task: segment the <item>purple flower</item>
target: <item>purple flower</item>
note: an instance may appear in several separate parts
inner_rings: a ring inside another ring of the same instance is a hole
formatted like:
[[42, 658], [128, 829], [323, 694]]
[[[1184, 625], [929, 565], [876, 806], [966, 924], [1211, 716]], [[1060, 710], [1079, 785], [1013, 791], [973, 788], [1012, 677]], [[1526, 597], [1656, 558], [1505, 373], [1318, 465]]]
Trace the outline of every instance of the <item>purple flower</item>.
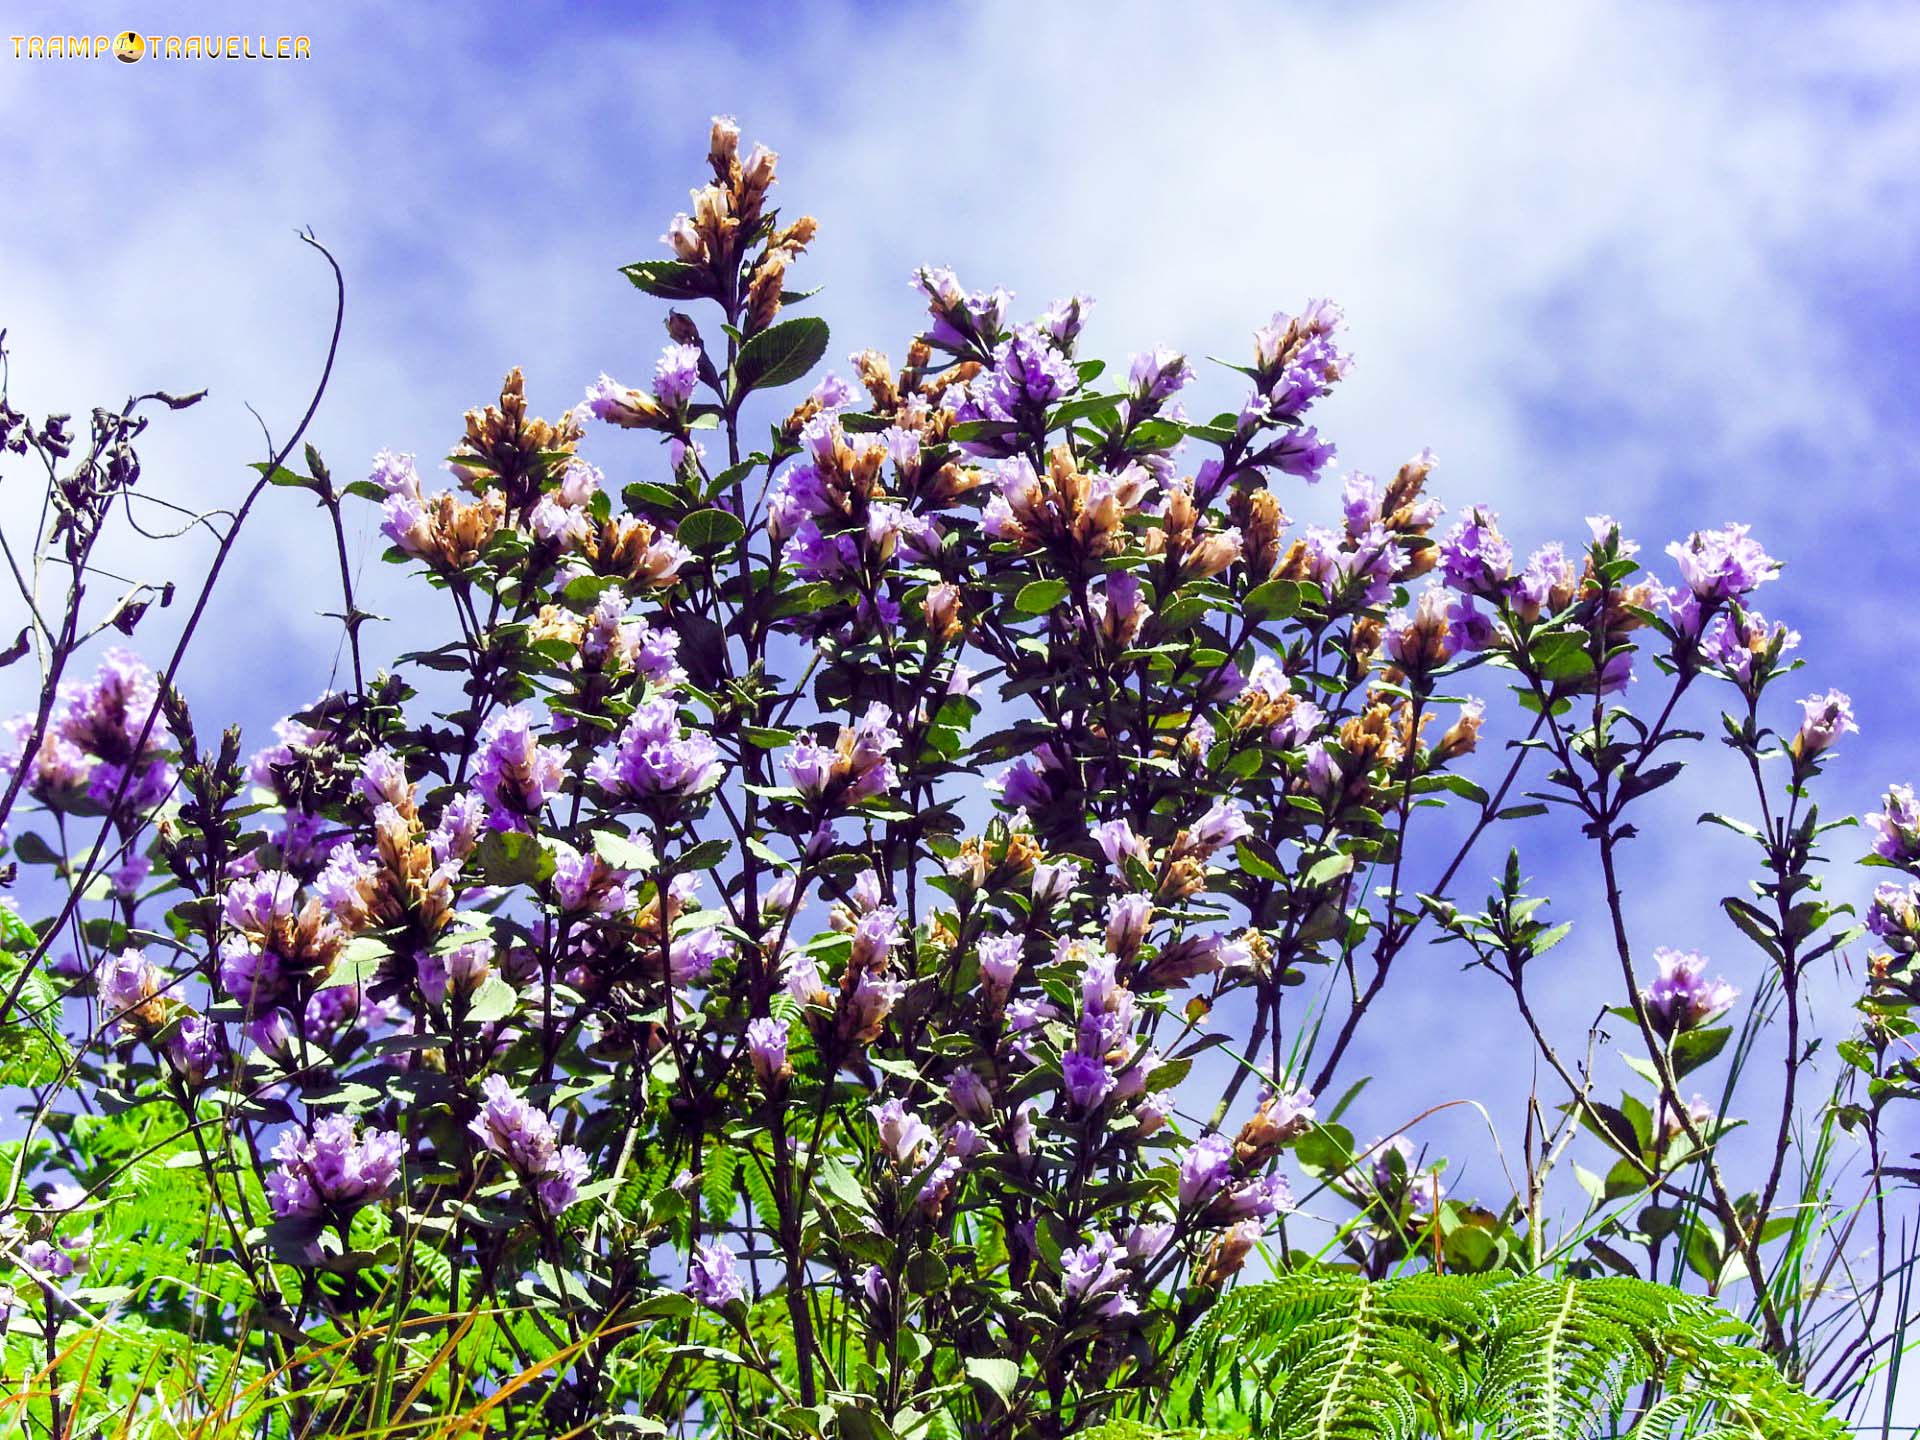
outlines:
[[1162, 1090], [1145, 1094], [1134, 1112], [1139, 1136], [1144, 1137], [1154, 1133], [1169, 1123], [1174, 1107], [1174, 1098], [1170, 1092]]
[[1824, 752], [1845, 735], [1857, 732], [1858, 728], [1853, 716], [1850, 698], [1839, 690], [1831, 690], [1824, 695], [1810, 696], [1800, 702], [1804, 712], [1802, 722], [1791, 746], [1795, 755], [1802, 760], [1808, 760]]
[[855, 402], [858, 397], [857, 389], [830, 369], [807, 397], [824, 410], [840, 409]]
[[1019, 935], [1004, 935], [984, 936], [979, 943], [978, 954], [982, 981], [990, 996], [1004, 1001], [1020, 969], [1022, 961], [1023, 941]]
[[1093, 299], [1083, 295], [1076, 295], [1069, 298], [1053, 302], [1040, 317], [1037, 325], [1063, 353], [1070, 355], [1087, 316], [1093, 306]]
[[469, 1129], [487, 1149], [503, 1157], [519, 1171], [530, 1174], [543, 1172], [552, 1162], [556, 1146], [556, 1136], [551, 1122], [546, 1115], [517, 1094], [504, 1077], [496, 1075], [485, 1078], [482, 1087], [484, 1102], [482, 1111], [470, 1124]]
[[[1778, 657], [1798, 647], [1800, 636], [1783, 624], [1770, 624], [1760, 612], [1741, 609], [1719, 616], [1709, 628], [1701, 644], [1701, 655], [1705, 663], [1718, 668], [1738, 684], [1746, 685], [1752, 680], [1756, 660]], [[1698, 609], [1698, 603], [1689, 592], [1672, 592], [1685, 594], [1687, 603]]]
[[1181, 1157], [1178, 1190], [1179, 1203], [1183, 1209], [1192, 1209], [1208, 1201], [1224, 1187], [1231, 1173], [1233, 1154], [1233, 1143], [1223, 1134], [1213, 1133], [1202, 1137], [1186, 1150]]
[[1323, 742], [1313, 741], [1304, 747], [1305, 763], [1303, 774], [1308, 789], [1323, 800], [1332, 798], [1341, 785], [1344, 778], [1339, 766]]
[[100, 994], [100, 1011], [104, 1020], [119, 1020], [119, 1028], [133, 1036], [143, 1023], [157, 1023], [162, 1016], [155, 998], [167, 984], [167, 978], [146, 956], [146, 951], [128, 949], [105, 957], [94, 974], [94, 985]]
[[1082, 1111], [1089, 1112], [1097, 1108], [1114, 1091], [1116, 1082], [1103, 1059], [1075, 1051], [1068, 1053], [1063, 1059], [1064, 1088], [1070, 1100]]
[[372, 1130], [358, 1135], [351, 1117], [330, 1114], [316, 1121], [307, 1133], [291, 1130], [282, 1133], [271, 1154], [279, 1166], [265, 1177], [265, 1187], [274, 1212], [281, 1217], [316, 1217], [330, 1210], [338, 1212], [359, 1207], [383, 1196], [399, 1178], [403, 1148], [401, 1137], [392, 1131]]
[[1276, 1173], [1265, 1177], [1252, 1179], [1228, 1192], [1224, 1207], [1226, 1216], [1235, 1220], [1251, 1218], [1264, 1220], [1294, 1208], [1289, 1184], [1284, 1176]]
[[1044, 911], [1068, 896], [1071, 892], [1076, 869], [1069, 861], [1036, 863], [1031, 878], [1031, 898], [1036, 909]]
[[1105, 944], [1110, 953], [1130, 961], [1144, 942], [1154, 911], [1152, 897], [1141, 893], [1128, 893], [1114, 896], [1109, 902], [1106, 917]]
[[445, 1004], [449, 994], [463, 1000], [472, 996], [493, 972], [495, 946], [490, 939], [483, 937], [458, 944], [449, 949], [422, 951], [416, 958], [416, 969], [421, 991], [430, 1004], [437, 1006]]
[[638, 707], [620, 735], [614, 756], [597, 758], [589, 768], [590, 777], [609, 792], [643, 799], [696, 794], [712, 787], [723, 773], [717, 744], [707, 734], [683, 730], [673, 700], [663, 697], [650, 700]]
[[887, 755], [901, 744], [901, 738], [892, 727], [893, 717], [886, 707], [875, 701], [852, 726], [843, 726], [833, 747], [824, 746], [811, 735], [802, 735], [782, 761], [792, 783], [804, 796], [856, 803], [895, 788], [899, 780]]
[[1089, 1237], [1087, 1245], [1062, 1251], [1060, 1259], [1065, 1297], [1070, 1301], [1098, 1302], [1097, 1313], [1105, 1318], [1116, 1319], [1137, 1313], [1137, 1305], [1126, 1292], [1126, 1273], [1123, 1266], [1127, 1251], [1110, 1233], [1098, 1232]]
[[628, 883], [631, 878], [630, 872], [611, 867], [597, 855], [564, 851], [556, 857], [553, 883], [556, 900], [563, 912], [614, 916], [632, 907], [633, 899]]
[[558, 791], [565, 777], [564, 757], [557, 749], [537, 743], [532, 730], [533, 716], [525, 707], [516, 706], [491, 717], [480, 731], [481, 752], [476, 770], [475, 786], [490, 808], [488, 822], [494, 829], [526, 831], [549, 797]]
[[746, 1031], [751, 1067], [762, 1085], [770, 1087], [792, 1074], [788, 1056], [789, 1028], [785, 1020], [763, 1016], [750, 1022]]
[[1720, 530], [1695, 532], [1685, 542], [1677, 541], [1667, 546], [1667, 553], [1676, 559], [1685, 583], [1693, 595], [1703, 601], [1738, 599], [1777, 576], [1781, 567], [1749, 534], [1749, 526], [1731, 523]]
[[677, 410], [691, 398], [698, 380], [698, 368], [702, 353], [699, 347], [691, 344], [670, 344], [663, 349], [655, 367], [653, 394], [665, 410]]
[[299, 885], [297, 877], [282, 871], [263, 871], [255, 875], [241, 878], [230, 885], [224, 898], [223, 917], [228, 926], [244, 934], [258, 938], [273, 936], [294, 916]]
[[1711, 1022], [1730, 1006], [1740, 992], [1722, 978], [1705, 978], [1706, 958], [1698, 953], [1659, 947], [1652, 952], [1659, 974], [1642, 998], [1655, 1032], [1667, 1037]]
[[918, 1166], [936, 1142], [932, 1130], [897, 1099], [890, 1099], [880, 1104], [868, 1107], [877, 1129], [880, 1146], [896, 1165], [902, 1167]]
[[1236, 800], [1220, 799], [1215, 801], [1188, 833], [1186, 851], [1203, 858], [1252, 834], [1254, 829], [1245, 817], [1244, 807]]
[[1003, 801], [1013, 808], [1030, 811], [1040, 809], [1052, 802], [1053, 796], [1051, 789], [1042, 771], [1030, 760], [1022, 758], [1009, 767], [992, 785], [1000, 789]]
[[223, 988], [246, 1009], [255, 1011], [267, 1008], [278, 998], [284, 978], [279, 958], [273, 951], [260, 949], [244, 941], [234, 940], [224, 943], [221, 949], [220, 977]]
[[1511, 572], [1513, 550], [1498, 528], [1498, 516], [1488, 508], [1476, 506], [1468, 510], [1465, 518], [1454, 526], [1440, 546], [1443, 573], [1447, 583], [1463, 593], [1489, 599], [1496, 599], [1505, 588]]
[[1920, 862], [1920, 804], [1912, 785], [1894, 785], [1883, 795], [1883, 810], [1865, 815], [1864, 821], [1874, 835], [1873, 852], [1880, 857], [1897, 864], [1910, 866]]
[[745, 1286], [735, 1266], [735, 1255], [724, 1243], [698, 1244], [689, 1266], [686, 1293], [702, 1305], [718, 1311], [745, 1297]]
[[181, 1017], [166, 1047], [166, 1057], [169, 1065], [189, 1089], [197, 1088], [213, 1070], [218, 1060], [219, 1035], [213, 1023], [201, 1015], [189, 1014]]
[[537, 1194], [550, 1215], [558, 1215], [571, 1206], [578, 1197], [579, 1187], [588, 1174], [587, 1156], [578, 1146], [564, 1145], [557, 1152], [552, 1165], [537, 1184]]
[[1136, 400], [1152, 404], [1162, 403], [1194, 380], [1194, 371], [1183, 355], [1170, 347], [1159, 346], [1150, 351], [1133, 355], [1130, 361], [1130, 387]]
[[153, 671], [131, 652], [115, 647], [106, 652], [91, 681], [63, 689], [51, 721], [51, 732], [65, 748], [55, 750], [84, 765], [90, 762], [88, 797], [100, 805], [112, 804], [124, 781], [127, 787], [121, 803], [131, 810], [146, 810], [159, 803], [173, 784], [173, 769], [159, 758], [159, 745], [168, 733], [158, 714], [160, 685]]
[[1109, 864], [1117, 871], [1124, 872], [1123, 857], [1130, 857], [1144, 865], [1148, 862], [1145, 841], [1135, 834], [1128, 822], [1123, 819], [1115, 819], [1103, 823], [1095, 829], [1094, 836]]
[[946, 1094], [949, 1101], [959, 1115], [978, 1121], [990, 1119], [993, 1113], [993, 1100], [986, 1084], [974, 1069], [962, 1066], [950, 1078]]
[[1895, 882], [1884, 882], [1876, 887], [1867, 918], [1868, 930], [1903, 952], [1912, 953], [1920, 944], [1920, 884], [1910, 883], [1904, 886]]
[[674, 939], [669, 947], [669, 963], [673, 984], [682, 987], [708, 979], [719, 960], [733, 954], [734, 946], [720, 931], [712, 927], [701, 927]]

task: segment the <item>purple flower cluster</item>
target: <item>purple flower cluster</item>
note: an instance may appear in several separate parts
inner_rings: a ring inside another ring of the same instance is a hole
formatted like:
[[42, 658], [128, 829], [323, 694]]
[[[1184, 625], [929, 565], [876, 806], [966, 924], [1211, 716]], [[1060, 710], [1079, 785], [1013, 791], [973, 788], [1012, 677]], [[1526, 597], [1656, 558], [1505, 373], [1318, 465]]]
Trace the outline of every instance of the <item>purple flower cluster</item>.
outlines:
[[1706, 979], [1706, 958], [1698, 953], [1659, 947], [1652, 953], [1659, 975], [1641, 997], [1654, 1029], [1665, 1038], [1706, 1024], [1726, 1011], [1740, 992], [1722, 978]]
[[1863, 817], [1874, 837], [1873, 852], [1880, 858], [1899, 865], [1910, 866], [1920, 865], [1920, 801], [1911, 785], [1893, 785], [1883, 796], [1882, 809]]
[[532, 1185], [548, 1212], [556, 1215], [572, 1205], [588, 1172], [585, 1153], [575, 1145], [560, 1145], [553, 1124], [546, 1114], [518, 1095], [504, 1077], [492, 1074], [482, 1082], [484, 1102], [480, 1113], [468, 1127], [486, 1148], [506, 1160], [523, 1182]]
[[51, 806], [69, 805], [83, 795], [99, 806], [111, 805], [125, 784], [120, 803], [128, 813], [148, 810], [159, 804], [173, 786], [175, 773], [160, 751], [169, 734], [159, 710], [158, 678], [140, 659], [124, 649], [109, 649], [91, 680], [61, 685], [39, 750], [31, 758], [22, 753], [34, 727], [30, 714], [16, 717], [5, 726], [5, 744], [0, 747], [0, 787], [24, 764], [28, 767], [25, 784], [32, 793]]
[[516, 706], [491, 716], [479, 732], [480, 753], [475, 773], [475, 787], [488, 805], [488, 823], [497, 830], [525, 831], [532, 828], [547, 800], [559, 791], [565, 775], [564, 757], [556, 748], [540, 744], [533, 733], [534, 715], [524, 707]]
[[395, 1132], [374, 1130], [358, 1133], [350, 1117], [330, 1114], [314, 1122], [310, 1131], [288, 1130], [282, 1134], [271, 1152], [278, 1167], [267, 1175], [265, 1185], [274, 1213], [282, 1217], [318, 1217], [327, 1213], [342, 1214], [384, 1196], [399, 1177], [403, 1152], [402, 1140]]
[[682, 728], [676, 704], [668, 697], [652, 698], [638, 707], [622, 731], [613, 754], [596, 759], [588, 769], [589, 777], [609, 792], [643, 800], [696, 795], [713, 787], [723, 772], [718, 746], [708, 734]]
[[745, 1297], [746, 1291], [744, 1283], [736, 1268], [734, 1253], [722, 1243], [702, 1243], [696, 1245], [689, 1267], [685, 1292], [700, 1304], [717, 1311]]

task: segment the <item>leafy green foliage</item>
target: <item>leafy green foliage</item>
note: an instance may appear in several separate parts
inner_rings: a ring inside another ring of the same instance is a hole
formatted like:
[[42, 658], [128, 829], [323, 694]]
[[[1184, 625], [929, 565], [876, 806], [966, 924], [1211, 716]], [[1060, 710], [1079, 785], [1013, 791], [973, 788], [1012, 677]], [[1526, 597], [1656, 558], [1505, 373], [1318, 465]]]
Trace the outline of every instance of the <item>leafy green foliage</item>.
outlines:
[[1700, 1298], [1631, 1277], [1546, 1279], [1423, 1273], [1374, 1282], [1346, 1273], [1308, 1272], [1234, 1290], [1205, 1315], [1174, 1359], [1188, 1417], [1221, 1428], [1243, 1419], [1255, 1435], [1313, 1440], [1394, 1440], [1475, 1429], [1534, 1440], [1618, 1434], [1650, 1392], [1661, 1400], [1637, 1417], [1637, 1436], [1707, 1433], [1797, 1440], [1843, 1433], [1824, 1406], [1787, 1381], [1755, 1346], [1750, 1329]]

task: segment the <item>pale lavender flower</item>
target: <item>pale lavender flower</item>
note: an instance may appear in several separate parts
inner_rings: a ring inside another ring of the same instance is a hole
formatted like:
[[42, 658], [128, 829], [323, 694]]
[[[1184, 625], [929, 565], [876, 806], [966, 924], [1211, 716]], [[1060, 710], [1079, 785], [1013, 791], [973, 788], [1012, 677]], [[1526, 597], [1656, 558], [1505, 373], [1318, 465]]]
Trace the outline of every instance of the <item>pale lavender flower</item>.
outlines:
[[858, 398], [859, 393], [854, 386], [830, 369], [809, 394], [809, 398], [823, 410], [836, 410], [854, 403]]
[[1031, 897], [1036, 908], [1049, 909], [1071, 893], [1075, 872], [1075, 868], [1070, 861], [1036, 863], [1031, 877]]
[[690, 400], [698, 380], [698, 368], [702, 353], [699, 347], [691, 344], [670, 344], [663, 349], [655, 367], [653, 390], [655, 397], [664, 409], [677, 410]]
[[975, 1069], [963, 1066], [955, 1071], [949, 1081], [946, 1093], [949, 1101], [959, 1115], [977, 1121], [984, 1121], [991, 1118], [994, 1109], [991, 1093]]
[[669, 948], [669, 964], [673, 983], [677, 986], [685, 986], [706, 980], [711, 974], [717, 962], [733, 954], [734, 946], [720, 931], [712, 927], [700, 927], [674, 939]]
[[1641, 996], [1654, 1030], [1667, 1037], [1708, 1023], [1726, 1011], [1740, 992], [1722, 978], [1708, 980], [1705, 975], [1706, 958], [1698, 953], [1659, 947], [1652, 953], [1659, 972], [1652, 985]]
[[1804, 760], [1819, 755], [1847, 734], [1857, 733], [1858, 727], [1853, 716], [1850, 697], [1837, 690], [1831, 690], [1825, 694], [1811, 696], [1799, 702], [1804, 712], [1800, 727], [1792, 743], [1794, 754]]
[[707, 734], [683, 730], [673, 700], [663, 697], [647, 701], [636, 710], [622, 732], [613, 756], [596, 759], [588, 771], [592, 779], [610, 792], [644, 799], [691, 795], [708, 789], [719, 780], [723, 769], [717, 744]]
[[1883, 796], [1883, 808], [1864, 817], [1864, 821], [1874, 836], [1873, 851], [1879, 857], [1899, 865], [1910, 866], [1920, 862], [1920, 802], [1912, 785], [1893, 785]]
[[565, 777], [564, 757], [558, 749], [538, 743], [532, 729], [534, 715], [524, 707], [516, 706], [491, 716], [479, 733], [481, 750], [475, 773], [475, 786], [489, 807], [488, 823], [496, 830], [528, 830], [548, 800], [559, 789]]
[[1293, 1200], [1289, 1183], [1284, 1176], [1276, 1173], [1250, 1180], [1228, 1192], [1224, 1202], [1225, 1216], [1235, 1220], [1250, 1218], [1264, 1220], [1293, 1209]]
[[697, 1244], [689, 1267], [686, 1293], [703, 1306], [718, 1311], [745, 1298], [745, 1285], [736, 1268], [734, 1252], [725, 1245], [717, 1242]]
[[878, 1131], [879, 1145], [897, 1167], [916, 1166], [923, 1162], [925, 1153], [937, 1143], [930, 1128], [896, 1098], [868, 1108]]
[[416, 955], [416, 970], [421, 991], [431, 1005], [444, 1005], [450, 995], [462, 1000], [470, 998], [493, 972], [495, 948], [491, 940], [483, 937], [461, 943], [445, 950], [425, 950]]
[[1139, 1135], [1143, 1137], [1153, 1134], [1170, 1122], [1174, 1106], [1174, 1098], [1170, 1092], [1162, 1090], [1145, 1094], [1134, 1111]]
[[1215, 801], [1187, 834], [1187, 852], [1203, 858], [1252, 834], [1253, 828], [1246, 818], [1244, 808], [1238, 800], [1220, 799]]
[[1920, 883], [1883, 882], [1876, 887], [1867, 918], [1868, 930], [1904, 953], [1911, 953], [1920, 947]]
[[1505, 589], [1510, 575], [1513, 556], [1512, 547], [1499, 530], [1497, 514], [1484, 507], [1477, 506], [1467, 510], [1465, 518], [1454, 526], [1440, 547], [1442, 569], [1447, 583], [1464, 593], [1490, 599], [1497, 598]]
[[484, 1102], [481, 1112], [468, 1127], [487, 1149], [499, 1155], [525, 1176], [545, 1173], [554, 1163], [557, 1141], [551, 1119], [514, 1091], [503, 1076], [491, 1075], [482, 1082]]
[[1110, 953], [1130, 961], [1143, 944], [1154, 913], [1152, 897], [1142, 893], [1127, 893], [1115, 896], [1108, 902], [1105, 935], [1106, 946]]
[[746, 1032], [751, 1066], [762, 1086], [772, 1086], [791, 1074], [788, 1052], [789, 1028], [785, 1020], [762, 1016], [749, 1023]]
[[1224, 1187], [1231, 1173], [1233, 1157], [1233, 1143], [1225, 1136], [1217, 1132], [1203, 1136], [1181, 1155], [1177, 1194], [1182, 1209], [1192, 1209], [1208, 1201]]
[[1129, 379], [1130, 387], [1136, 400], [1156, 404], [1166, 400], [1190, 383], [1194, 377], [1194, 370], [1181, 353], [1167, 346], [1157, 346], [1153, 350], [1133, 355], [1130, 360]]
[[1749, 525], [1731, 524], [1719, 530], [1695, 532], [1685, 541], [1672, 542], [1666, 552], [1677, 561], [1687, 588], [1702, 601], [1738, 599], [1756, 589], [1759, 585], [1777, 577], [1781, 567], [1749, 534]]
[[1128, 822], [1123, 819], [1115, 819], [1103, 823], [1094, 829], [1094, 836], [1109, 864], [1117, 871], [1124, 871], [1123, 857], [1130, 857], [1143, 864], [1147, 863], [1147, 851], [1145, 841], [1135, 834]]
[[991, 998], [1004, 1000], [1019, 972], [1022, 961], [1023, 941], [1019, 935], [995, 935], [982, 938], [977, 948], [982, 982]]
[[1107, 1319], [1117, 1319], [1137, 1313], [1137, 1304], [1126, 1292], [1126, 1272], [1121, 1266], [1127, 1251], [1110, 1233], [1095, 1232], [1084, 1246], [1062, 1251], [1060, 1259], [1063, 1275], [1063, 1290], [1067, 1299], [1093, 1305], [1100, 1316]]
[[564, 1145], [558, 1149], [551, 1167], [540, 1180], [536, 1188], [540, 1200], [550, 1214], [557, 1215], [569, 1208], [578, 1197], [578, 1192], [588, 1173], [587, 1156], [578, 1146]]
[[271, 1154], [279, 1166], [265, 1177], [265, 1187], [274, 1212], [281, 1217], [316, 1217], [326, 1212], [357, 1208], [383, 1196], [398, 1179], [404, 1146], [395, 1132], [378, 1130], [357, 1133], [351, 1117], [330, 1114], [317, 1120], [307, 1133], [291, 1130], [282, 1133]]

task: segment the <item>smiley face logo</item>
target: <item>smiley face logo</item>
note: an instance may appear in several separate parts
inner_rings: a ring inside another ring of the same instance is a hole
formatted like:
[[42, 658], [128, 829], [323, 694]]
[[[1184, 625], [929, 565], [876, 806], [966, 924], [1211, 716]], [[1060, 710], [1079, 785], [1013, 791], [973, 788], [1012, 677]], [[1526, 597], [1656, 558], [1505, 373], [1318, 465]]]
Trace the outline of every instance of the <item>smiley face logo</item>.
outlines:
[[140, 60], [146, 52], [147, 46], [145, 39], [135, 32], [128, 30], [116, 36], [112, 44], [112, 54], [122, 62], [131, 64]]

